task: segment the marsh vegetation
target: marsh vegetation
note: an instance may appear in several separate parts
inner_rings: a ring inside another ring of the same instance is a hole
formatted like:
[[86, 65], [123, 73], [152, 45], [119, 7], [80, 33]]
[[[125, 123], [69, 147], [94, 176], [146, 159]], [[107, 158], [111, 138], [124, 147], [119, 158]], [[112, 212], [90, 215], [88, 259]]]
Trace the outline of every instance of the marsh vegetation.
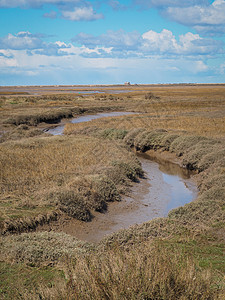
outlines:
[[[225, 86], [205, 86], [183, 86], [129, 87], [133, 92], [113, 94], [98, 94], [86, 96], [71, 94], [47, 94], [35, 96], [23, 95], [8, 95], [0, 96], [0, 111], [1, 115], [0, 130], [2, 134], [0, 146], [0, 228], [1, 232], [0, 249], [0, 294], [2, 299], [223, 299], [225, 262], [224, 257], [224, 229], [225, 211], [224, 206], [225, 184]], [[130, 185], [138, 180], [143, 174], [140, 163], [131, 148], [142, 152], [157, 151], [161, 153], [173, 153], [183, 166], [196, 172], [195, 178], [199, 189], [199, 194], [196, 200], [182, 207], [172, 210], [166, 218], [160, 218], [114, 233], [95, 245], [83, 242], [65, 233], [47, 232], [34, 232], [37, 226], [62, 218], [75, 218], [84, 222], [91, 221], [94, 211], [105, 212], [112, 201], [121, 201], [121, 196], [128, 192]], [[138, 112], [142, 114], [94, 120], [87, 124], [66, 124], [63, 136], [53, 136], [45, 133], [43, 129], [57, 124], [61, 119], [87, 113], [118, 110]]]

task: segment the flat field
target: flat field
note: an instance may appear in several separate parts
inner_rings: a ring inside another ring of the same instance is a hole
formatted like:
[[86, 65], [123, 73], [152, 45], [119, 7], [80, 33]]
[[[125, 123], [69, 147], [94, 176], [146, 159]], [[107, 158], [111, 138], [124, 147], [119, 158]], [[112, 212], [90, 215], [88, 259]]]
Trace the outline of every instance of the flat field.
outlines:
[[[215, 85], [72, 86], [34, 87], [0, 87], [0, 229], [1, 233], [0, 246], [0, 298], [5, 299], [223, 299], [225, 264], [224, 258], [225, 178], [225, 85]], [[61, 219], [74, 218], [84, 222], [91, 222], [94, 211], [105, 213], [110, 202], [119, 200], [143, 174], [140, 163], [131, 148], [144, 152], [150, 150], [162, 153], [170, 152], [176, 155], [182, 165], [197, 172], [195, 177], [199, 190], [199, 194], [196, 200], [182, 207], [172, 210], [166, 218], [160, 218], [115, 233], [95, 245], [79, 241], [73, 237], [64, 233], [35, 231], [38, 227]], [[128, 111], [136, 114], [117, 117], [104, 118], [86, 123], [72, 124], [69, 119], [77, 116], [110, 111]], [[57, 126], [61, 122], [65, 124], [64, 135], [54, 136], [48, 134], [47, 129]]]

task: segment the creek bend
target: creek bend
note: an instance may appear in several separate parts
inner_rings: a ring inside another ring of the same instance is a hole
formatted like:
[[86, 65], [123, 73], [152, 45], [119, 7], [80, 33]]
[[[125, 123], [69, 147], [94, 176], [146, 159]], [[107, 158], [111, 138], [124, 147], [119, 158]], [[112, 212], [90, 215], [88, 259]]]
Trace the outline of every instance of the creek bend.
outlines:
[[[121, 202], [113, 202], [108, 205], [108, 209], [105, 213], [93, 212], [94, 217], [91, 222], [83, 222], [70, 218], [57, 221], [51, 224], [42, 226], [41, 230], [51, 230], [63, 232], [74, 236], [81, 240], [92, 242], [98, 242], [104, 237], [121, 229], [126, 229], [132, 225], [139, 224], [146, 222], [158, 217], [163, 217], [167, 216], [168, 212], [173, 209], [193, 201], [197, 196], [198, 191], [189, 171], [179, 166], [179, 164], [172, 162], [166, 158], [164, 159], [151, 154], [151, 150], [149, 153], [136, 153], [145, 173], [145, 178], [141, 178], [139, 183], [133, 183], [129, 196], [123, 196]], [[121, 114], [117, 113], [117, 116]], [[83, 116], [87, 118], [89, 116]]]
[[[136, 114], [138, 113], [130, 112], [109, 112], [107, 113], [100, 113], [92, 115], [93, 114], [87, 115], [85, 115], [74, 118], [71, 120], [70, 121], [70, 123], [76, 124], [78, 123], [89, 122], [93, 120], [108, 117], [113, 117], [129, 115]], [[63, 123], [53, 128], [47, 129], [46, 128], [45, 132], [55, 135], [62, 135], [64, 130], [65, 124], [69, 122], [60, 122]]]

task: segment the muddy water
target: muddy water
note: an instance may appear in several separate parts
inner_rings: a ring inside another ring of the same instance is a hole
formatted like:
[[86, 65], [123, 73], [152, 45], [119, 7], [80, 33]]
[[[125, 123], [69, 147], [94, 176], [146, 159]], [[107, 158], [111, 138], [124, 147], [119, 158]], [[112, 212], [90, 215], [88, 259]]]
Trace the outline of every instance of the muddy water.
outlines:
[[[134, 224], [140, 224], [158, 217], [165, 217], [171, 209], [181, 206], [194, 200], [197, 196], [197, 188], [190, 176], [189, 171], [179, 166], [179, 161], [171, 162], [170, 154], [156, 155], [154, 151], [149, 151], [148, 154], [144, 154], [136, 153], [139, 159], [145, 174], [145, 178], [140, 180], [139, 184], [133, 184], [129, 196], [124, 196], [121, 202], [110, 203], [107, 212], [103, 213], [93, 212], [94, 217], [92, 221], [87, 223], [75, 220], [71, 218], [63, 219], [49, 225], [42, 226], [41, 230], [52, 230], [66, 233], [74, 236], [82, 240], [92, 242], [99, 242], [105, 236], [121, 229], [125, 229]], [[87, 115], [76, 118], [71, 121], [73, 123], [88, 122], [92, 120], [104, 117], [118, 116], [132, 114], [129, 112], [112, 112], [110, 113], [101, 113], [94, 115]], [[63, 133], [64, 126], [59, 126], [47, 132], [57, 135]]]
[[[134, 114], [136, 113], [128, 112], [110, 112], [106, 113], [100, 113], [93, 115], [86, 115], [74, 118], [71, 120], [69, 121], [74, 124], [77, 123], [88, 122], [97, 119], [107, 117], [114, 117], [128, 115]], [[46, 132], [55, 135], [62, 135], [65, 125], [65, 123], [63, 123], [63, 124], [50, 129], [46, 130]]]
[[103, 237], [107, 235], [135, 224], [140, 224], [158, 217], [165, 217], [171, 209], [181, 206], [192, 201], [197, 195], [197, 189], [190, 176], [189, 172], [178, 165], [164, 160], [156, 161], [144, 154], [138, 154], [138, 157], [142, 164], [142, 167], [145, 172], [145, 178], [140, 180], [140, 183], [134, 184], [131, 189], [130, 196], [124, 196], [121, 202], [110, 203], [107, 212], [103, 213], [94, 212], [94, 219], [90, 222], [86, 223], [71, 219], [61, 220], [59, 224], [55, 223], [51, 229], [55, 231], [61, 231], [74, 236], [82, 240], [90, 242], [99, 242]]

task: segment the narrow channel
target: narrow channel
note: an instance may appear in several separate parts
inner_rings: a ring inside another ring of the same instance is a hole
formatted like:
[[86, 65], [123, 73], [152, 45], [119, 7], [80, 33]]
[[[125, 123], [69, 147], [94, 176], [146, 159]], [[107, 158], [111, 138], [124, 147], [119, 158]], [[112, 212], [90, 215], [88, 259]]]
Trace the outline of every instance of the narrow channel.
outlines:
[[[132, 186], [129, 196], [124, 196], [121, 202], [110, 203], [107, 212], [103, 213], [94, 212], [94, 217], [92, 221], [87, 223], [75, 220], [70, 218], [59, 223], [51, 224], [50, 229], [56, 231], [61, 231], [74, 236], [81, 240], [97, 243], [104, 237], [121, 229], [126, 229], [132, 225], [139, 224], [146, 222], [158, 217], [163, 217], [167, 216], [168, 212], [174, 208], [184, 205], [194, 200], [197, 196], [197, 187], [192, 179], [189, 171], [170, 161], [152, 157], [149, 154], [137, 153], [138, 158], [142, 164], [142, 168], [145, 173], [145, 178], [141, 179], [139, 183]], [[77, 118], [78, 122], [83, 118], [91, 120], [96, 118], [92, 116], [85, 116]], [[44, 229], [49, 229], [47, 224]], [[121, 114], [117, 113], [117, 116]]]
[[[100, 113], [93, 115], [85, 115], [71, 119], [69, 122], [74, 124], [86, 122], [89, 122], [96, 119], [108, 117], [114, 117], [128, 115], [136, 114], [138, 113], [130, 112], [110, 112], [106, 113]], [[56, 127], [45, 130], [48, 133], [55, 135], [62, 135], [64, 130], [65, 124], [67, 123], [62, 122], [63, 124], [56, 126]]]

